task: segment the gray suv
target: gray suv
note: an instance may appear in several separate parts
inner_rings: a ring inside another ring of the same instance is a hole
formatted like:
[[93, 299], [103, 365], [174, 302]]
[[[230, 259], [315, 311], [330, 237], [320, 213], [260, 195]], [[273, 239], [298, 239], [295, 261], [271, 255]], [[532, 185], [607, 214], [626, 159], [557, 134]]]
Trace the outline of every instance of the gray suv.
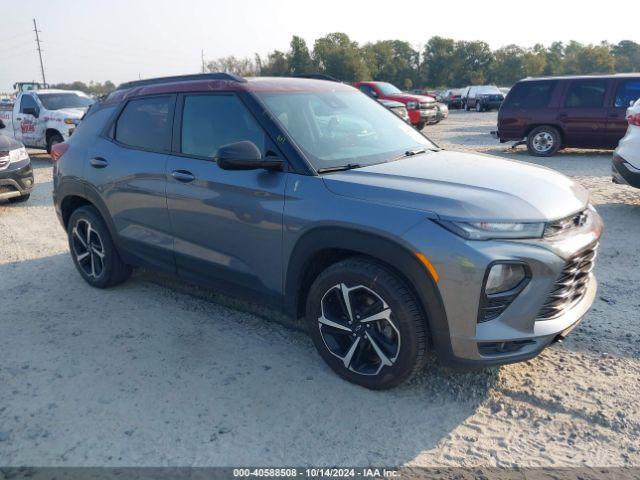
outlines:
[[320, 355], [343, 379], [379, 390], [398, 385], [420, 370], [431, 350], [443, 365], [458, 367], [495, 365], [529, 359], [574, 328], [594, 301], [597, 286], [592, 271], [602, 224], [583, 187], [550, 169], [488, 156], [444, 150], [356, 88], [330, 81], [298, 78], [242, 78], [227, 74], [207, 74], [130, 82], [91, 108], [71, 139], [53, 148], [55, 208], [68, 237], [72, 259], [83, 278], [93, 287], [106, 288], [125, 281], [134, 266], [152, 267], [282, 311], [297, 319], [303, 318]]

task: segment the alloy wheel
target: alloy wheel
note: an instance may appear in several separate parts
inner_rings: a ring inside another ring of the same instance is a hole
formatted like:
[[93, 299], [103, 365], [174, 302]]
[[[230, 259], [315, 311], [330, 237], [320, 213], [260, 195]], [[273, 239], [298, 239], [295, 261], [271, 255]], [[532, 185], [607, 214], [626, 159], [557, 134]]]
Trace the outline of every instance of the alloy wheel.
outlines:
[[535, 152], [543, 153], [547, 152], [553, 148], [554, 144], [554, 137], [550, 133], [545, 131], [541, 131], [535, 135], [532, 141], [533, 148], [537, 151]]
[[343, 283], [332, 286], [323, 296], [321, 302], [321, 315], [318, 319], [318, 326], [323, 342], [330, 353], [341, 360], [346, 369], [362, 375], [377, 375], [384, 366], [393, 366], [400, 352], [400, 333], [394, 322], [394, 314], [385, 301], [373, 290], [362, 285], [350, 287]]
[[72, 239], [73, 253], [76, 259], [78, 265], [87, 276], [91, 278], [98, 278], [104, 272], [104, 261], [105, 253], [103, 243], [98, 233], [87, 219], [81, 217], [77, 222], [72, 231]]

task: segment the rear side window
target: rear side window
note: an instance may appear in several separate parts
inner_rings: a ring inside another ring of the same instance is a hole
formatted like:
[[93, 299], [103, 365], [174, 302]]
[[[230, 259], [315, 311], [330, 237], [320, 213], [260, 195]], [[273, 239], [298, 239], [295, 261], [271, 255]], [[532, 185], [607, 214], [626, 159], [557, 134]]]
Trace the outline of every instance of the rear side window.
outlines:
[[534, 82], [529, 81], [518, 83], [512, 90], [509, 95], [507, 104], [514, 107], [525, 108], [542, 108], [547, 107], [549, 103], [557, 82], [558, 81], [538, 81]]
[[567, 92], [565, 102], [565, 107], [574, 108], [596, 108], [603, 107], [608, 81], [604, 80], [580, 80], [572, 81]]
[[171, 140], [171, 123], [170, 114], [173, 97], [166, 96], [164, 97], [150, 97], [131, 100], [127, 104], [117, 120], [115, 132], [115, 139], [125, 145], [146, 150], [157, 151], [167, 150]]
[[615, 98], [615, 107], [629, 107], [633, 101], [634, 102], [640, 98], [640, 78], [632, 79], [621, 81], [619, 81]]
[[221, 146], [240, 141], [251, 141], [259, 148], [264, 156], [266, 136], [263, 130], [241, 101], [234, 95], [186, 95], [184, 99], [181, 139], [181, 152], [190, 155], [213, 158]]

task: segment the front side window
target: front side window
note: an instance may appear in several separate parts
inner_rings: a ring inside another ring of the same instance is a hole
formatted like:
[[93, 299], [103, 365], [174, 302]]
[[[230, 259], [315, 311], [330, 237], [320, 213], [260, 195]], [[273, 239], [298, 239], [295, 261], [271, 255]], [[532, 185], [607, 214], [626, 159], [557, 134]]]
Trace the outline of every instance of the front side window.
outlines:
[[342, 91], [278, 92], [258, 92], [257, 95], [281, 126], [291, 137], [316, 169], [336, 167], [349, 164], [368, 165], [389, 161], [405, 152], [418, 149], [433, 149], [435, 145], [393, 113], [356, 90]]
[[171, 121], [170, 114], [173, 97], [164, 96], [162, 97], [150, 97], [131, 100], [124, 108], [117, 121], [115, 131], [115, 139], [119, 142], [128, 146], [154, 151], [165, 151], [170, 144], [171, 136]]
[[603, 106], [607, 87], [607, 80], [580, 80], [576, 81], [572, 81], [567, 92], [565, 103], [565, 107], [572, 108], [598, 108]]
[[94, 100], [87, 96], [74, 93], [49, 93], [38, 95], [44, 107], [48, 110], [58, 110], [66, 108], [86, 108], [93, 104]]
[[513, 89], [508, 98], [508, 104], [514, 107], [523, 108], [543, 108], [548, 106], [555, 88], [557, 81], [528, 81], [517, 84]]
[[367, 95], [373, 97], [374, 95], [375, 97], [373, 88], [369, 85], [361, 85], [359, 88], [361, 91]]
[[32, 108], [36, 110], [38, 110], [38, 106], [35, 100], [29, 95], [24, 95], [21, 97], [20, 108], [20, 113], [24, 113], [25, 108]]
[[634, 102], [640, 98], [640, 79], [631, 79], [619, 82], [615, 98], [615, 107], [629, 107]]
[[258, 147], [264, 156], [266, 136], [263, 130], [238, 97], [234, 95], [187, 95], [184, 99], [181, 138], [181, 153], [203, 157], [214, 158], [221, 146], [241, 141], [251, 141]]

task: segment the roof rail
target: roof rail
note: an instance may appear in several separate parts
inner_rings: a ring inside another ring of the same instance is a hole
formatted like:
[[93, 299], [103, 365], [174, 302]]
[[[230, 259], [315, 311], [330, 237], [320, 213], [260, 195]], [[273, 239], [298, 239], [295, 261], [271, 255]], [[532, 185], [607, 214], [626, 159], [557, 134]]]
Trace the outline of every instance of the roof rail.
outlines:
[[337, 82], [341, 82], [341, 81], [332, 76], [326, 74], [318, 73], [305, 73], [301, 74], [294, 74], [293, 77], [298, 78], [302, 78], [322, 80]]
[[171, 76], [154, 78], [128, 82], [123, 83], [117, 87], [117, 90], [127, 89], [135, 87], [145, 86], [166, 83], [184, 82], [202, 80], [221, 80], [232, 81], [241, 83], [245, 83], [248, 81], [244, 78], [231, 73], [221, 72], [217, 72], [215, 73], [193, 74], [187, 75]]

